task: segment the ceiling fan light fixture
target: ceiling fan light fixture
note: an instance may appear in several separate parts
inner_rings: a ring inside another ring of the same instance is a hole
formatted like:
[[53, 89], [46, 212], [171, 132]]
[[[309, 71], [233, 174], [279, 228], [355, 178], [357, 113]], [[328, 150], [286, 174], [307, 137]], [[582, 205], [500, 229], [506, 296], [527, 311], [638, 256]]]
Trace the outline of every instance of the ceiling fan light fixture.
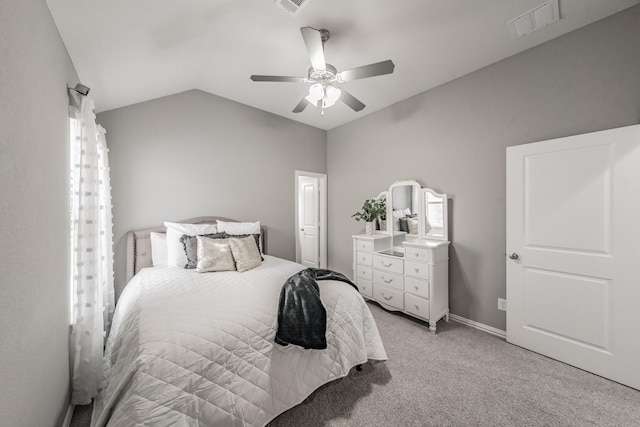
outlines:
[[[316, 83], [311, 85], [309, 89], [309, 94], [305, 98], [308, 102], [315, 106], [319, 106], [322, 108], [327, 108], [333, 106], [340, 98], [341, 94], [341, 90], [331, 85], [324, 86], [320, 83]], [[320, 105], [317, 104], [322, 101]]]
[[326, 63], [324, 52], [324, 43], [330, 38], [330, 33], [325, 29], [317, 29], [310, 27], [301, 27], [300, 29], [311, 64], [306, 78], [285, 76], [251, 75], [251, 80], [261, 82], [294, 82], [311, 83], [306, 96], [305, 95], [291, 112], [300, 114], [310, 104], [321, 109], [324, 116], [324, 109], [333, 106], [336, 102], [341, 101], [354, 111], [359, 113], [366, 105], [349, 93], [334, 86], [336, 83], [340, 84], [349, 81], [393, 73], [395, 66], [391, 60], [382, 61], [346, 70], [339, 73], [333, 65]]
[[322, 100], [325, 96], [325, 92], [321, 84], [317, 83], [314, 84], [309, 87], [309, 93], [307, 97], [306, 98], [308, 101], [314, 105], [316, 105], [318, 101]]
[[326, 95], [325, 99], [331, 101], [332, 105], [340, 99], [341, 94], [341, 90], [338, 88], [331, 85], [328, 85], [326, 89]]

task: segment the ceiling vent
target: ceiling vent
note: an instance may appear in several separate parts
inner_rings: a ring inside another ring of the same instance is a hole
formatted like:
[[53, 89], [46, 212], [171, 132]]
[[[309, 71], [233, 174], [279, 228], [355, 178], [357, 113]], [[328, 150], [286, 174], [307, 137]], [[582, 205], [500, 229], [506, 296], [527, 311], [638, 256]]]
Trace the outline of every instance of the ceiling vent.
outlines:
[[559, 11], [558, 0], [548, 0], [543, 4], [528, 12], [517, 17], [509, 22], [511, 33], [514, 39], [521, 37], [548, 25], [560, 19]]
[[287, 12], [292, 15], [297, 15], [300, 11], [310, 0], [274, 0], [274, 3]]

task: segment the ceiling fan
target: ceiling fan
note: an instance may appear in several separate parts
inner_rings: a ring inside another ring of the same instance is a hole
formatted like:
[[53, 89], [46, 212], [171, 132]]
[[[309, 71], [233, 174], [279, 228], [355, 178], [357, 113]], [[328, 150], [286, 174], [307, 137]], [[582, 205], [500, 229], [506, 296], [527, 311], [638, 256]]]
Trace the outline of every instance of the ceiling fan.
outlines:
[[310, 104], [322, 109], [324, 115], [324, 109], [334, 105], [339, 100], [343, 102], [357, 112], [362, 110], [366, 105], [343, 89], [338, 88], [335, 84], [392, 73], [395, 66], [391, 60], [387, 60], [358, 67], [340, 72], [333, 66], [325, 62], [324, 51], [324, 44], [330, 37], [329, 31], [325, 29], [315, 29], [311, 27], [301, 27], [301, 32], [310, 58], [311, 66], [306, 77], [277, 76], [263, 75], [251, 75], [251, 80], [258, 82], [288, 82], [311, 83], [308, 95], [303, 98], [292, 111], [299, 114]]

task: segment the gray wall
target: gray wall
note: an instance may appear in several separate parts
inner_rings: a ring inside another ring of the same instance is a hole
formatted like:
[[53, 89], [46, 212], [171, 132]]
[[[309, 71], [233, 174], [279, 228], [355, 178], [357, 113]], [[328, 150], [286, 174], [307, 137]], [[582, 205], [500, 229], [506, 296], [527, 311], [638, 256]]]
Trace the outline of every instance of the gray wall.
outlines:
[[68, 106], [67, 85], [77, 83], [77, 77], [44, 0], [11, 1], [0, 0], [0, 426], [55, 426], [61, 424], [69, 402], [69, 215]]
[[452, 313], [502, 330], [506, 329], [505, 313], [497, 310], [497, 298], [505, 296], [505, 147], [633, 124], [640, 122], [640, 5], [480, 70], [351, 123], [328, 132], [329, 230], [329, 267], [351, 274], [351, 236], [362, 231], [362, 224], [350, 218], [366, 198], [374, 196], [399, 179], [414, 179], [441, 192], [449, 193], [452, 218], [450, 225], [450, 306]]
[[98, 121], [105, 127], [111, 168], [115, 248], [116, 292], [118, 296], [124, 285], [125, 234], [128, 230], [159, 225], [164, 221], [177, 221], [195, 216], [214, 215], [249, 221], [260, 221], [268, 227], [268, 250], [271, 255], [295, 260], [294, 225], [295, 169], [322, 173], [326, 173], [326, 132], [198, 90], [182, 93], [98, 114]]

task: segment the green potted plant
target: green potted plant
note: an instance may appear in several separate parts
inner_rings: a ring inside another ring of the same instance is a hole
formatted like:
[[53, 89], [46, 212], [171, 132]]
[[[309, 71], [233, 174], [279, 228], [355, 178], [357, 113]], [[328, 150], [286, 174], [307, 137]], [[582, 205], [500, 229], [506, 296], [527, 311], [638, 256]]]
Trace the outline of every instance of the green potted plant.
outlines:
[[[378, 200], [372, 198], [372, 199], [366, 199], [361, 209], [361, 210], [351, 216], [357, 220], [355, 221], [361, 221], [361, 220], [366, 222], [366, 234], [374, 234], [375, 230], [375, 222], [377, 218], [379, 218], [383, 210], [386, 211], [386, 202]], [[385, 206], [384, 208], [381, 206]]]
[[378, 220], [379, 224], [379, 229], [382, 231], [386, 231], [386, 216], [387, 212], [386, 205], [386, 198], [380, 198], [379, 201], [380, 206], [379, 208], [380, 212]]

